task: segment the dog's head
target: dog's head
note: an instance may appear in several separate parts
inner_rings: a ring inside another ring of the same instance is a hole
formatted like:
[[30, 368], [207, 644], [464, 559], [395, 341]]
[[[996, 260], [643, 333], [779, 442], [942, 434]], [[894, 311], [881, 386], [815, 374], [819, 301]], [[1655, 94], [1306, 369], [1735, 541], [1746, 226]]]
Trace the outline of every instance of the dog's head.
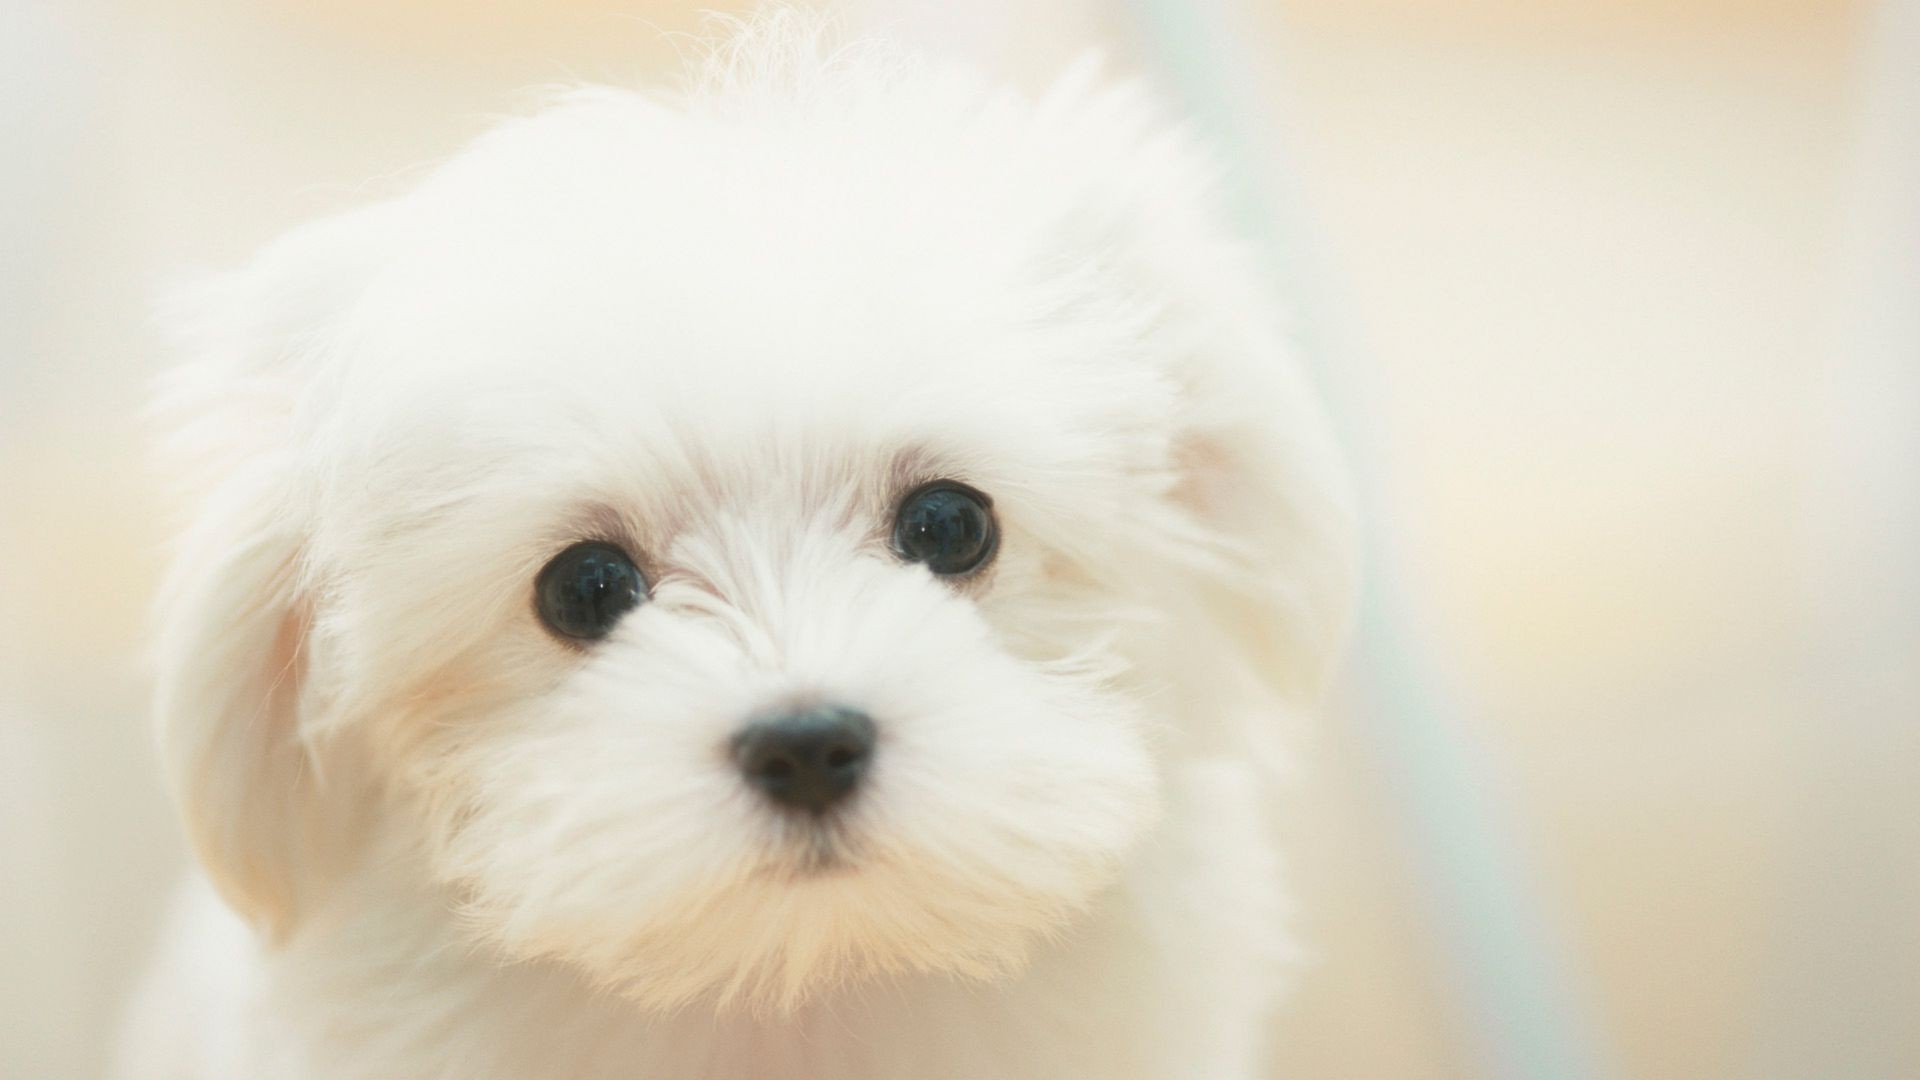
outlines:
[[299, 230], [191, 301], [192, 348], [167, 398], [199, 484], [195, 514], [163, 604], [160, 716], [165, 755], [201, 859], [231, 902], [276, 935], [294, 932], [346, 869], [375, 857], [413, 861], [474, 939], [513, 957], [554, 959], [652, 1005], [711, 995], [790, 1004], [831, 980], [886, 971], [1002, 972], [1105, 885], [1154, 813], [1160, 766], [1171, 754], [1239, 745], [1232, 710], [1247, 687], [1304, 688], [1336, 633], [1346, 581], [1335, 469], [1244, 258], [1202, 211], [1206, 174], [1131, 92], [1070, 84], [1030, 105], [888, 59], [766, 62], [769, 50], [674, 104], [597, 90], [496, 130], [400, 198]]

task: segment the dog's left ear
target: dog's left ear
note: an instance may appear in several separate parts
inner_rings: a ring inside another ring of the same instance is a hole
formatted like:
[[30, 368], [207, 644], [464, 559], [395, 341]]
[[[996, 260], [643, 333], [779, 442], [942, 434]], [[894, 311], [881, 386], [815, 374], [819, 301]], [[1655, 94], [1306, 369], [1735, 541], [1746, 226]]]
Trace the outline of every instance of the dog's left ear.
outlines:
[[[1199, 525], [1197, 556], [1187, 567], [1193, 587], [1238, 647], [1249, 670], [1286, 699], [1311, 699], [1325, 681], [1349, 630], [1355, 593], [1356, 531], [1342, 466], [1306, 383], [1296, 371], [1273, 371], [1294, 363], [1286, 349], [1273, 342], [1242, 339], [1217, 341], [1218, 354], [1196, 359], [1188, 388], [1187, 421], [1174, 447], [1177, 482], [1172, 495]], [[1282, 375], [1269, 382], [1258, 375]]]
[[1305, 701], [1319, 692], [1348, 634], [1355, 594], [1357, 533], [1345, 472], [1322, 410], [1287, 341], [1272, 324], [1272, 300], [1249, 287], [1253, 279], [1235, 274], [1215, 280], [1216, 291], [1188, 298], [1188, 313], [1205, 329], [1176, 360], [1180, 401], [1172, 452], [1175, 481], [1169, 496], [1195, 526], [1181, 576], [1233, 642], [1248, 670], [1286, 700]]
[[1074, 117], [1061, 137], [1080, 140], [1083, 152], [1106, 163], [1083, 209], [1094, 252], [1155, 317], [1150, 348], [1176, 392], [1170, 451], [1171, 499], [1187, 526], [1171, 557], [1178, 586], [1199, 596], [1253, 674], [1287, 699], [1308, 698], [1319, 689], [1349, 631], [1356, 590], [1358, 543], [1351, 492], [1324, 408], [1306, 375], [1298, 345], [1284, 327], [1277, 285], [1252, 246], [1218, 215], [1223, 185], [1209, 154], [1166, 119], [1148, 92], [1129, 84], [1104, 92], [1080, 89], [1093, 81], [1084, 70], [1066, 78], [1048, 103], [1058, 117]]
[[380, 209], [307, 225], [271, 246], [244, 269], [184, 295], [168, 311], [186, 354], [168, 375], [161, 403], [170, 478], [184, 482], [189, 518], [159, 599], [156, 711], [162, 762], [198, 859], [227, 901], [271, 938], [285, 937], [305, 905], [351, 847], [356, 776], [330, 759], [310, 724], [314, 686], [309, 636], [317, 594], [304, 558], [308, 522], [296, 435], [311, 407], [318, 358], [329, 348], [335, 324], [363, 283], [379, 236]]

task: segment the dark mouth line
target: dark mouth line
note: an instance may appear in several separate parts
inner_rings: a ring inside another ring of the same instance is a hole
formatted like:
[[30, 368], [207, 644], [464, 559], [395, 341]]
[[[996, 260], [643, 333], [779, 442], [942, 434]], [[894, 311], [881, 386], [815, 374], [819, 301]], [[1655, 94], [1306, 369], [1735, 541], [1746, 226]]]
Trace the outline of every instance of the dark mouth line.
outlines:
[[844, 826], [830, 817], [803, 821], [789, 821], [782, 829], [775, 843], [777, 856], [764, 867], [769, 876], [790, 879], [809, 879], [853, 869], [857, 846]]

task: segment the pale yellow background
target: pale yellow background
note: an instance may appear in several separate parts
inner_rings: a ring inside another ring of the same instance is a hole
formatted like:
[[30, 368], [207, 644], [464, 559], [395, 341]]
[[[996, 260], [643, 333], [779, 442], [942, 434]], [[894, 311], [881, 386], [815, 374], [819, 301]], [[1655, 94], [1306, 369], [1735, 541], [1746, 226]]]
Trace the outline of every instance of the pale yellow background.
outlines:
[[[1913, 741], [1847, 740], [1861, 718], [1920, 720], [1911, 620], [1864, 617], [1920, 553], [1865, 545], [1822, 499], [1848, 500], [1835, 433], [1878, 396], [1917, 393], [1911, 371], [1836, 393], [1832, 369], [1872, 262], [1856, 241], [1884, 200], [1861, 150], [1872, 50], [1867, 8], [1823, 0], [1246, 0], [1236, 46], [1251, 63], [1257, 158], [1280, 172], [1312, 244], [1319, 303], [1350, 369], [1335, 373], [1377, 436], [1372, 469], [1416, 620], [1467, 708], [1457, 738], [1485, 765], [1515, 851], [1618, 1075], [1676, 1080], [1743, 1075], [1857, 1076], [1823, 1055], [1852, 1037], [1820, 1026], [1853, 1016], [1919, 1076], [1920, 1047], [1886, 1023], [1920, 1016], [1912, 826]], [[183, 854], [146, 749], [141, 639], [161, 534], [134, 418], [152, 362], [145, 304], [155, 288], [184, 271], [229, 265], [285, 226], [390, 186], [528, 100], [524, 88], [573, 79], [655, 79], [674, 62], [669, 32], [695, 27], [693, 6], [652, 0], [355, 0], [13, 0], [0, 18], [0, 236], [0, 1004], [0, 1077], [93, 1076], [120, 996]], [[1325, 724], [1290, 824], [1311, 963], [1280, 1037], [1296, 1077], [1483, 1076], [1413, 858], [1408, 806], [1377, 766], [1379, 729], [1347, 714]], [[871, 2], [855, 6], [855, 21], [898, 10], [910, 32], [977, 55], [1030, 84], [1087, 43], [1112, 42], [1123, 66], [1143, 61], [1120, 4]]]

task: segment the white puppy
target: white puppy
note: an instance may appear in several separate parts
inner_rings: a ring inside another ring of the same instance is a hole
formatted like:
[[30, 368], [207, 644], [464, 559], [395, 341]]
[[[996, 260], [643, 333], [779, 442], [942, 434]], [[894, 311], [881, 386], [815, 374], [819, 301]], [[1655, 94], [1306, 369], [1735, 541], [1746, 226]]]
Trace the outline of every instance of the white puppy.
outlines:
[[1256, 1075], [1286, 948], [1268, 796], [1281, 715], [1309, 698], [1346, 618], [1350, 537], [1338, 469], [1249, 257], [1208, 210], [1209, 169], [1137, 92], [1071, 76], [1034, 102], [869, 45], [822, 56], [808, 27], [778, 17], [742, 29], [680, 96], [591, 89], [497, 129], [396, 199], [300, 229], [192, 299], [188, 356], [168, 394], [195, 509], [163, 602], [159, 718], [165, 764], [211, 888], [191, 890], [137, 1014], [125, 1071], [198, 1080], [645, 1078], [652, 1080], [1225, 1080]]

